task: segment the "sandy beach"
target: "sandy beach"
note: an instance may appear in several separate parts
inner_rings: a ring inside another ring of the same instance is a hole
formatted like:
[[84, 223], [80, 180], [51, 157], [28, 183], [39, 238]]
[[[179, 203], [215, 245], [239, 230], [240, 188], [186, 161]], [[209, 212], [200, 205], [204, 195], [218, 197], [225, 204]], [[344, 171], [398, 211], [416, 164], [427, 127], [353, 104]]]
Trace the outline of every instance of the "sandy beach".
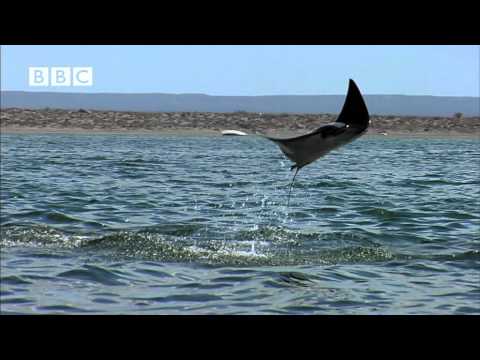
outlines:
[[[1, 109], [0, 124], [0, 131], [6, 133], [118, 133], [147, 134], [161, 133], [167, 134], [204, 135], [219, 135], [221, 130], [239, 130], [251, 134], [266, 134], [274, 136], [288, 136], [306, 133], [324, 124], [336, 121], [336, 114], [282, 114], [248, 113], [243, 112], [225, 113], [182, 112], [170, 113], [125, 112], [105, 111], [93, 111], [80, 109], [75, 111], [55, 109], [32, 110], [13, 108]], [[368, 132], [370, 136], [451, 137], [467, 137], [480, 138], [480, 117], [459, 118], [455, 117], [439, 117], [389, 116], [371, 115], [371, 125]]]

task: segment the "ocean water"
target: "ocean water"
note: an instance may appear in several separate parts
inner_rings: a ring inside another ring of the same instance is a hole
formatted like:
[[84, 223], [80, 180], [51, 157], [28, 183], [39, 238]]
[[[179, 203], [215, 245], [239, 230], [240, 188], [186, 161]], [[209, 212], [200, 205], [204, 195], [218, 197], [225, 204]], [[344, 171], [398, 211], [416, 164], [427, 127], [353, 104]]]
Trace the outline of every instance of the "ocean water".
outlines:
[[299, 171], [288, 208], [286, 204], [291, 176], [290, 163], [273, 143], [255, 136], [239, 137], [202, 136], [47, 134], [1, 134], [1, 281], [0, 304], [2, 314], [480, 314], [480, 141], [476, 139], [422, 139], [363, 137]]

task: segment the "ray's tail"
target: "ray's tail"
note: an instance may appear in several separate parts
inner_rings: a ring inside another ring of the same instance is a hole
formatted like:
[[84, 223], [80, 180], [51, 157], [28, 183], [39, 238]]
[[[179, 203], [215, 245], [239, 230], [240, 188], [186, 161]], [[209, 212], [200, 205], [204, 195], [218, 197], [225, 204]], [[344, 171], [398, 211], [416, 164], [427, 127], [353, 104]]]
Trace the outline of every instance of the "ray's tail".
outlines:
[[290, 186], [288, 197], [287, 203], [287, 207], [289, 207], [289, 202], [291, 193], [294, 183], [296, 177], [298, 172], [300, 169], [301, 168], [297, 166], [293, 166], [292, 169], [296, 168], [296, 170]]

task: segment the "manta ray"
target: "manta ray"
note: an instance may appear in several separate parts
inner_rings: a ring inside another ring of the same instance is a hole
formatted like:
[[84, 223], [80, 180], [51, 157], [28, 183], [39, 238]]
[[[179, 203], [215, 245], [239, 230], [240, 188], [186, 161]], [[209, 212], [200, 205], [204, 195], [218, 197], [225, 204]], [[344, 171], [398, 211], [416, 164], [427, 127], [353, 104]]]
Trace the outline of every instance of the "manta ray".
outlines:
[[312, 163], [333, 150], [351, 142], [366, 133], [370, 123], [369, 113], [360, 91], [354, 81], [350, 78], [347, 95], [342, 109], [337, 119], [334, 123], [327, 124], [307, 134], [291, 138], [281, 139], [264, 136], [267, 139], [272, 141], [278, 145], [285, 156], [295, 163], [290, 170], [296, 169], [290, 188], [287, 205], [288, 207], [291, 191], [298, 171], [305, 166]]

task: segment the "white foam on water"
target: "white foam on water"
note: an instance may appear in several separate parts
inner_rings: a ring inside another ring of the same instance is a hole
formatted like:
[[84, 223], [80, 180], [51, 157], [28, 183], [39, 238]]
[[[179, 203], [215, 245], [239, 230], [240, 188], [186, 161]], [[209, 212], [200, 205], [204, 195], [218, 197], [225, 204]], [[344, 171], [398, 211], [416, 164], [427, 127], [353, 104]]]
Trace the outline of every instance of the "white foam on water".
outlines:
[[243, 257], [247, 257], [251, 258], [252, 257], [267, 258], [267, 255], [260, 253], [255, 252], [254, 249], [250, 251], [241, 250], [229, 249], [223, 249], [216, 252], [216, 253], [220, 255], [234, 256]]
[[194, 245], [186, 247], [185, 250], [189, 251], [195, 254], [200, 256], [201, 259], [213, 259], [217, 258], [221, 256], [229, 256], [249, 258], [253, 257], [260, 258], [267, 258], [267, 255], [260, 253], [255, 250], [255, 241], [247, 241], [244, 243], [250, 243], [252, 249], [248, 250], [242, 250], [231, 248], [223, 248], [216, 250], [212, 250], [199, 247]]

